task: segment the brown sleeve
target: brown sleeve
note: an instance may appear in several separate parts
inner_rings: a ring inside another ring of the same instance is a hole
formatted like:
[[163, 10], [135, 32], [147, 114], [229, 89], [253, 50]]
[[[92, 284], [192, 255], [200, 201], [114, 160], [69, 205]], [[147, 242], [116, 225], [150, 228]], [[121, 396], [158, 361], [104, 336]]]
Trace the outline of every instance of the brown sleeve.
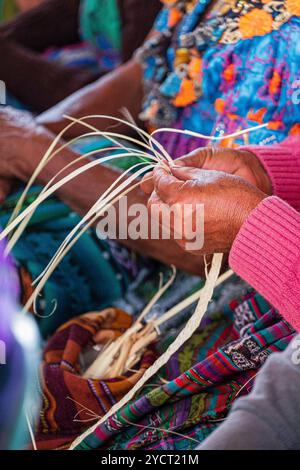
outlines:
[[122, 57], [123, 61], [127, 61], [132, 55], [137, 48], [141, 46], [152, 27], [155, 19], [162, 7], [160, 0], [118, 0], [121, 16], [123, 28], [122, 29]]
[[0, 34], [24, 47], [36, 52], [40, 52], [50, 47], [60, 47], [78, 42], [79, 38], [79, 16], [80, 0], [47, 0], [31, 10], [20, 14], [12, 20], [0, 26]]

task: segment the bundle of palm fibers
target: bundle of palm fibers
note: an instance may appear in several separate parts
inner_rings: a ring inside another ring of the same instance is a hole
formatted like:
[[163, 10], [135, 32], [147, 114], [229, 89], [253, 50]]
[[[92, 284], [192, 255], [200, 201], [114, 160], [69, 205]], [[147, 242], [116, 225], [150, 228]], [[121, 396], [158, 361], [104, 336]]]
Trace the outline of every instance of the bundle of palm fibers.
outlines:
[[132, 317], [121, 310], [111, 308], [100, 312], [90, 313], [77, 317], [60, 327], [46, 345], [43, 354], [43, 360], [40, 373], [40, 379], [42, 394], [42, 406], [36, 436], [37, 449], [60, 449], [69, 447], [74, 438], [81, 434], [99, 415], [103, 415], [133, 387], [156, 358], [153, 348], [149, 347], [145, 350], [139, 363], [134, 371], [129, 371], [121, 376], [110, 379], [87, 379], [83, 377], [84, 367], [84, 353], [93, 354], [92, 346], [96, 344], [105, 348], [109, 343], [122, 335], [132, 325]]

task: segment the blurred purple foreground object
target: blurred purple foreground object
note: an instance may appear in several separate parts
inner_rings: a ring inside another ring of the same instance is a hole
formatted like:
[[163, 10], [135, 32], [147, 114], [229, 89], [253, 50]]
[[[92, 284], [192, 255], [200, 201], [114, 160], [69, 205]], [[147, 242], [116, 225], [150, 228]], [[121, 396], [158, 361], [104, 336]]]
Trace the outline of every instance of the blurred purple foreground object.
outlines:
[[26, 421], [25, 412], [31, 416], [36, 416], [38, 402], [37, 387], [34, 387], [39, 359], [39, 337], [36, 325], [33, 319], [29, 316], [21, 314], [18, 302], [20, 288], [17, 271], [11, 257], [5, 255], [5, 242], [0, 240], [0, 449], [21, 449], [30, 443]]

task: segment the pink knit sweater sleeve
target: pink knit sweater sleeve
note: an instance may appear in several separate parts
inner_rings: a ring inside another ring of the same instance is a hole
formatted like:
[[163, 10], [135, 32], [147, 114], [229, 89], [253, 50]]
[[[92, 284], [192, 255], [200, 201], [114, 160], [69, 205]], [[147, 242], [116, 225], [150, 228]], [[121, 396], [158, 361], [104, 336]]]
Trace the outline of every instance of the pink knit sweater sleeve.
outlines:
[[300, 211], [300, 136], [290, 136], [284, 141], [282, 143], [270, 146], [253, 146], [243, 147], [244, 150], [250, 151], [257, 156], [268, 173], [272, 183], [273, 190], [273, 194], [288, 202], [291, 206]]
[[300, 331], [300, 214], [285, 202], [277, 197], [273, 196], [265, 199], [255, 208], [241, 228], [231, 249], [229, 261], [231, 268], [267, 299], [285, 318], [296, 330]]

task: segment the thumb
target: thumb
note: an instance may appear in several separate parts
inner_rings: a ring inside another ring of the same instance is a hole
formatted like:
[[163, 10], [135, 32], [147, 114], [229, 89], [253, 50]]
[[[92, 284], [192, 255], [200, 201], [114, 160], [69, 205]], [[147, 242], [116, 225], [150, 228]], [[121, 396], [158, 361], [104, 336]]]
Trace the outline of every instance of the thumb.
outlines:
[[199, 148], [180, 158], [175, 161], [175, 165], [182, 166], [191, 167], [202, 168], [207, 160], [211, 159], [211, 157], [213, 153], [213, 148], [209, 147], [205, 147], [203, 148]]
[[153, 176], [154, 188], [156, 193], [163, 202], [167, 203], [171, 203], [174, 198], [175, 198], [183, 183], [179, 180], [171, 173], [161, 166], [159, 166], [154, 169]]

